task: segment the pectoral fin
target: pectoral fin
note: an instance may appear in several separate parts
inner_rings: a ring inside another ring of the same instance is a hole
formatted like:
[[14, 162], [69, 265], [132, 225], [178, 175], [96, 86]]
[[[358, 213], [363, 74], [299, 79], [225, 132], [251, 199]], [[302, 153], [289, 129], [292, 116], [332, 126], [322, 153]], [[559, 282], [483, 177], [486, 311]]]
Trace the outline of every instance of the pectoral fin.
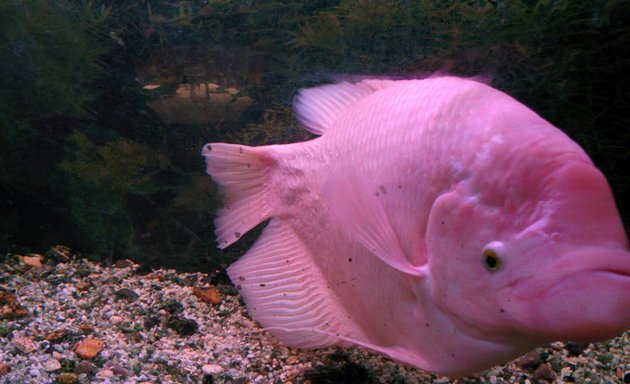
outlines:
[[425, 276], [427, 267], [413, 265], [401, 246], [399, 239], [388, 218], [382, 203], [376, 195], [360, 177], [349, 172], [341, 172], [330, 178], [323, 190], [330, 208], [331, 212], [352, 235], [358, 241], [369, 251], [388, 265], [404, 273], [416, 276]]

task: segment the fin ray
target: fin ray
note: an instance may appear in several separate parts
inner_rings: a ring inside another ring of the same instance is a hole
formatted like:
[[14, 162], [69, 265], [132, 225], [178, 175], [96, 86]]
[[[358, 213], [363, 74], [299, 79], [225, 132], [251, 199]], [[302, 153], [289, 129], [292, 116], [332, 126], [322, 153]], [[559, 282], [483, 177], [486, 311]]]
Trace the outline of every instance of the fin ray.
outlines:
[[245, 233], [261, 222], [271, 217], [272, 206], [268, 187], [270, 167], [275, 163], [268, 147], [251, 147], [240, 145], [221, 143], [211, 143], [203, 147], [202, 154], [206, 159], [207, 172], [225, 190], [225, 206], [219, 212], [215, 221], [218, 248], [224, 248], [235, 242]]
[[253, 317], [285, 343], [293, 346], [305, 348], [315, 348], [333, 345], [347, 345], [338, 335], [362, 339], [362, 330], [352, 321], [332, 290], [325, 285], [326, 281], [313, 261], [312, 256], [303, 243], [288, 224], [279, 218], [274, 218], [270, 222], [259, 239], [248, 252], [228, 268], [228, 274], [241, 293]]
[[356, 103], [378, 90], [393, 84], [393, 82], [385, 80], [366, 80], [356, 83], [343, 82], [336, 84], [330, 84], [312, 88], [301, 89], [295, 99], [294, 104], [294, 108], [297, 119], [313, 134], [320, 135], [333, 126], [335, 121], [347, 110]]

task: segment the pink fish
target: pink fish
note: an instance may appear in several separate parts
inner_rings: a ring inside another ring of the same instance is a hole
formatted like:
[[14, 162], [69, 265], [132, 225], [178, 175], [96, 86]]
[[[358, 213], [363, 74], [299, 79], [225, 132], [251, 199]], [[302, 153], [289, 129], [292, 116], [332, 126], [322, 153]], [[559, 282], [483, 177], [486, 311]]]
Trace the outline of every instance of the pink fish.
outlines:
[[242, 295], [252, 316], [281, 340], [294, 347], [358, 346], [425, 370], [458, 377], [508, 361], [536, 347], [558, 340], [593, 341], [610, 338], [630, 328], [630, 256], [627, 239], [607, 181], [581, 148], [558, 129], [509, 96], [486, 85], [457, 77], [440, 77], [421, 80], [367, 80], [302, 90], [296, 98], [295, 111], [308, 130], [322, 137], [301, 143], [255, 147], [221, 143], [207, 144], [203, 149], [209, 175], [224, 188], [226, 201], [215, 222], [219, 246], [224, 249], [262, 221], [272, 218], [255, 245], [227, 270]]

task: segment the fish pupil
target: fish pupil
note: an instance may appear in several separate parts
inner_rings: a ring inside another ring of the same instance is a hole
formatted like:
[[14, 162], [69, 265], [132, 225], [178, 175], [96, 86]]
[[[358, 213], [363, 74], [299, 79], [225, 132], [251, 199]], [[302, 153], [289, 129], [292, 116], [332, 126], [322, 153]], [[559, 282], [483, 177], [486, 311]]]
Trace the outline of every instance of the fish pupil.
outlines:
[[500, 260], [496, 253], [491, 249], [486, 249], [483, 253], [483, 257], [485, 265], [488, 270], [492, 272], [496, 271], [499, 268], [500, 264]]

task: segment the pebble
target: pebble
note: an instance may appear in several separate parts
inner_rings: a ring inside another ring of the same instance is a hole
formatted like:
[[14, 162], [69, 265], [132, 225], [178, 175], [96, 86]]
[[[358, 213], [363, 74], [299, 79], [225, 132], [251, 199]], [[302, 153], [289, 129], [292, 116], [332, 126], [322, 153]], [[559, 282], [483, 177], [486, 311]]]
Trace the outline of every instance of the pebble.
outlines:
[[130, 371], [121, 365], [119, 364], [112, 364], [114, 365], [110, 366], [110, 370], [116, 375], [124, 377], [128, 377], [132, 375], [131, 371]]
[[96, 365], [89, 361], [81, 361], [76, 365], [75, 370], [77, 374], [81, 374], [83, 373], [87, 374], [91, 374], [97, 371], [97, 369]]
[[28, 316], [28, 311], [24, 307], [16, 303], [4, 304], [0, 309], [0, 319], [5, 319], [9, 320], [22, 318]]
[[10, 304], [17, 303], [17, 298], [15, 294], [10, 292], [2, 291], [0, 291], [0, 304]]
[[26, 337], [15, 337], [13, 340], [13, 344], [18, 351], [24, 354], [28, 354], [38, 349], [37, 345], [32, 338]]
[[197, 287], [193, 287], [192, 293], [196, 296], [202, 301], [206, 303], [210, 303], [214, 305], [219, 305], [222, 301], [221, 296], [219, 292], [215, 287], [201, 288]]
[[114, 265], [114, 268], [121, 269], [131, 267], [135, 264], [130, 260], [128, 259], [119, 259], [121, 260], [117, 260]]
[[537, 350], [534, 350], [519, 359], [517, 364], [521, 369], [534, 370], [539, 367], [542, 361], [540, 354]]
[[171, 316], [166, 323], [167, 327], [172, 329], [182, 336], [189, 336], [195, 333], [198, 328], [198, 324], [195, 320], [186, 318], [182, 318], [175, 316]]
[[120, 316], [116, 315], [112, 315], [110, 318], [110, 323], [113, 325], [119, 325], [121, 322], [122, 324], [123, 318]]
[[58, 329], [51, 332], [50, 332], [46, 335], [45, 339], [52, 342], [56, 342], [61, 340], [66, 337], [67, 333], [68, 332], [64, 329]]
[[207, 375], [213, 375], [221, 373], [224, 371], [224, 368], [219, 365], [218, 365], [207, 364], [202, 367], [202, 372]]
[[61, 365], [60, 361], [54, 358], [51, 358], [44, 362], [43, 367], [43, 369], [47, 372], [53, 372], [61, 369]]
[[8, 364], [4, 363], [0, 363], [0, 377], [7, 375], [11, 370], [11, 368]]
[[550, 381], [554, 381], [557, 375], [556, 374], [551, 368], [548, 364], [543, 364], [538, 367], [534, 372], [534, 376], [539, 379], [542, 380]]
[[101, 380], [105, 380], [110, 379], [114, 377], [114, 373], [112, 370], [108, 369], [101, 369], [96, 375], [96, 379]]
[[39, 256], [24, 256], [22, 260], [24, 264], [25, 264], [34, 268], [39, 268], [43, 267], [41, 259]]
[[569, 356], [578, 356], [582, 353], [585, 348], [586, 345], [579, 343], [571, 342], [567, 342], [565, 346], [565, 347], [569, 354]]
[[125, 300], [130, 303], [134, 302], [140, 297], [137, 293], [130, 289], [126, 288], [123, 288], [117, 291], [116, 290], [115, 296], [116, 300]]
[[75, 354], [82, 359], [92, 359], [96, 357], [101, 351], [103, 347], [103, 341], [99, 339], [94, 339], [88, 338], [81, 341], [76, 345], [75, 350]]
[[57, 381], [61, 384], [74, 384], [77, 382], [78, 378], [77, 374], [73, 373], [69, 373], [65, 372], [67, 373], [62, 373], [57, 376]]

